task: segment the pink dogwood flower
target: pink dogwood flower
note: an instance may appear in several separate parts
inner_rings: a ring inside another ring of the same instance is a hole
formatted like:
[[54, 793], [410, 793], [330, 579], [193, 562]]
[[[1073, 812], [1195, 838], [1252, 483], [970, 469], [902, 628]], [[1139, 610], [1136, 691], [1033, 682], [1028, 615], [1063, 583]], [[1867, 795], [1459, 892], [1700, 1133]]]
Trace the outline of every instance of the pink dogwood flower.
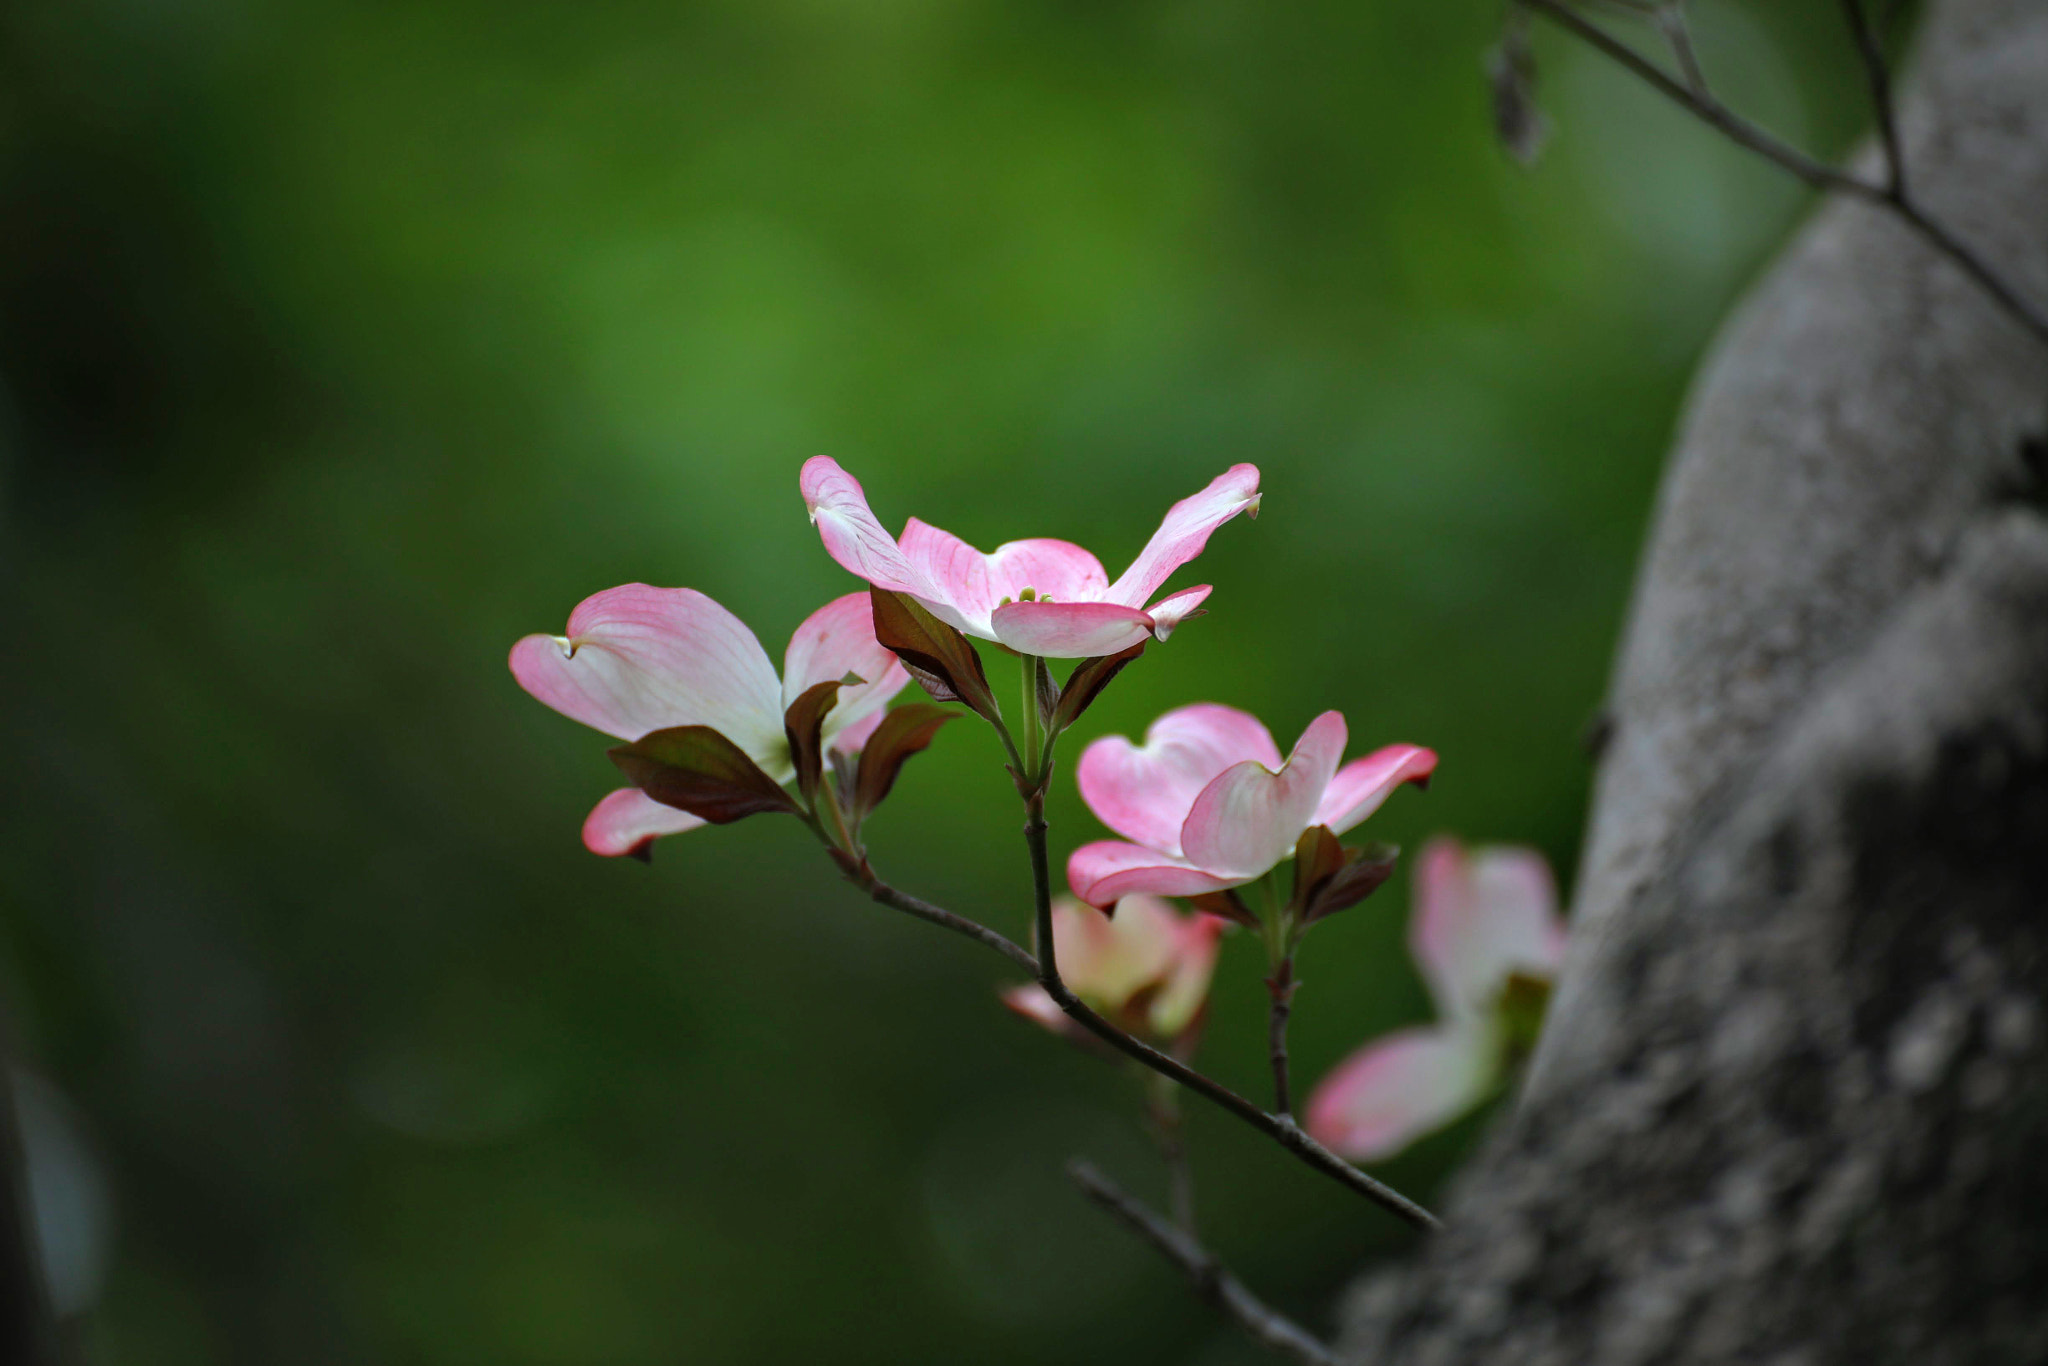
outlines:
[[804, 463], [800, 478], [801, 493], [826, 549], [841, 566], [878, 588], [915, 597], [937, 618], [970, 636], [996, 641], [1022, 654], [1058, 658], [1084, 658], [1115, 654], [1152, 636], [1162, 641], [1211, 594], [1208, 584], [1181, 590], [1146, 605], [1174, 571], [1201, 553], [1212, 530], [1242, 512], [1256, 516], [1260, 499], [1258, 470], [1250, 464], [1235, 465], [1200, 492], [1176, 503], [1140, 554], [1113, 584], [1093, 553], [1054, 538], [1013, 541], [985, 554], [946, 532], [911, 517], [900, 540], [888, 534], [872, 514], [860, 484], [829, 457], [816, 456]]
[[1268, 730], [1247, 712], [1206, 702], [1168, 711], [1149, 727], [1142, 747], [1116, 735], [1091, 742], [1079, 760], [1078, 781], [1083, 798], [1101, 821], [1128, 840], [1085, 844], [1071, 855], [1067, 875], [1075, 896], [1105, 908], [1134, 893], [1189, 897], [1254, 882], [1293, 853], [1299, 836], [1317, 824], [1339, 835], [1369, 817], [1403, 782], [1425, 783], [1437, 764], [1435, 752], [1410, 745], [1391, 745], [1339, 767], [1348, 734], [1342, 714], [1329, 710], [1312, 721], [1284, 762]]
[[[707, 725], [723, 733], [776, 782], [787, 784], [796, 772], [784, 724], [785, 707], [813, 685], [855, 675], [865, 682], [843, 688], [823, 724], [823, 741], [844, 753], [855, 754], [880, 723], [887, 703], [910, 679], [898, 660], [875, 640], [869, 596], [863, 592], [840, 597], [816, 611], [797, 628], [787, 648], [781, 679], [753, 632], [728, 610], [696, 590], [630, 584], [596, 593], [573, 609], [565, 636], [532, 634], [515, 643], [508, 661], [518, 684], [540, 701], [575, 720], [630, 743], [670, 726]], [[639, 852], [654, 838], [693, 829], [706, 822], [630, 787], [614, 791], [597, 804], [582, 827], [586, 848], [607, 857]]]
[[[1180, 914], [1167, 901], [1143, 895], [1127, 898], [1113, 919], [1070, 898], [1059, 898], [1052, 907], [1054, 943], [1062, 978], [1085, 1003], [1129, 1032], [1168, 1047], [1183, 1040], [1200, 1024], [1225, 922], [1204, 914]], [[1083, 1037], [1083, 1033], [1038, 984], [1029, 983], [1005, 991], [1003, 999], [1013, 1010], [1065, 1036]]]
[[1532, 1042], [1541, 992], [1562, 961], [1565, 933], [1550, 872], [1542, 856], [1529, 848], [1496, 846], [1466, 851], [1454, 840], [1438, 839], [1426, 846], [1419, 857], [1409, 944], [1440, 1014], [1437, 1024], [1401, 1030], [1369, 1043], [1340, 1062], [1315, 1090], [1306, 1110], [1307, 1131], [1328, 1147], [1357, 1161], [1380, 1160], [1457, 1118], [1487, 1098], [1502, 1082], [1517, 1052]]

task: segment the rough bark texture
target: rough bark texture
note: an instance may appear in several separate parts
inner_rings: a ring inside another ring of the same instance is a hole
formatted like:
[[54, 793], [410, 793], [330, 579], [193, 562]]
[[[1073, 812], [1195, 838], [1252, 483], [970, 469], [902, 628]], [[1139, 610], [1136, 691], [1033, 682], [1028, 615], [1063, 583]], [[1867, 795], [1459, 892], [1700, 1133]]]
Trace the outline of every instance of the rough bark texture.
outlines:
[[[1665, 486], [1609, 702], [1614, 735], [1600, 772], [1568, 966], [1525, 1099], [1451, 1198], [1449, 1227], [1410, 1264], [1361, 1287], [1347, 1311], [1346, 1359], [1375, 1363], [2048, 1362], [2048, 500], [2048, 355], [1902, 228], [1866, 205], [1825, 206], [1729, 325], [1701, 378]], [[2048, 4], [2040, 0], [1945, 0], [1931, 8], [1904, 116], [1910, 169], [1922, 198], [2036, 298], [2048, 298]]]

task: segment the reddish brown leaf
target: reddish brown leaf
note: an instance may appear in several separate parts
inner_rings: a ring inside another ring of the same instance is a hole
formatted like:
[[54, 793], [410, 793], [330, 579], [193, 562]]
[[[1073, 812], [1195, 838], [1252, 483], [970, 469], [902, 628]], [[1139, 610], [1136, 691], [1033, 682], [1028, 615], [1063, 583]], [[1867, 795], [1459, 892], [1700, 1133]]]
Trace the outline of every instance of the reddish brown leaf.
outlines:
[[1076, 666], [1064, 687], [1058, 691], [1057, 702], [1047, 726], [1048, 734], [1057, 735], [1075, 722], [1123, 668], [1142, 654], [1148, 641], [1143, 640], [1116, 654], [1085, 659]]
[[1236, 890], [1229, 889], [1223, 891], [1203, 893], [1187, 898], [1196, 910], [1234, 922], [1255, 930], [1260, 928], [1261, 923], [1256, 915], [1245, 903]]
[[801, 813], [796, 803], [738, 746], [710, 726], [695, 725], [655, 731], [632, 744], [613, 748], [608, 754], [629, 780], [657, 802], [683, 810], [714, 824], [724, 824], [765, 812]]
[[887, 797], [906, 759], [927, 747], [943, 724], [962, 715], [928, 703], [908, 703], [890, 711], [863, 747], [855, 781], [853, 805], [855, 821], [863, 818]]
[[1367, 898], [1392, 876], [1399, 853], [1398, 845], [1376, 843], [1362, 848], [1344, 848], [1344, 866], [1314, 891], [1303, 912], [1302, 923], [1307, 925], [1346, 909]]
[[836, 702], [839, 689], [843, 686], [864, 681], [850, 675], [845, 679], [822, 682], [807, 689], [785, 710], [785, 731], [797, 773], [799, 789], [807, 806], [815, 807], [817, 789], [824, 766], [822, 727], [827, 714]]
[[1000, 713], [976, 649], [960, 631], [939, 620], [913, 597], [871, 586], [870, 593], [876, 639], [894, 653], [937, 701], [960, 701], [991, 722], [1000, 721]]

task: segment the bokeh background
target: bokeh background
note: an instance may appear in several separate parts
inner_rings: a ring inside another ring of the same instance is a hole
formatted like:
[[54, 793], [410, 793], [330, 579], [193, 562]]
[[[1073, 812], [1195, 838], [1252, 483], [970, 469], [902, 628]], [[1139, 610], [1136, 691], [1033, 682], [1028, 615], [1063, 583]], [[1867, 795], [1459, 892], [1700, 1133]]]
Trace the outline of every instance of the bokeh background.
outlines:
[[[765, 819], [665, 842], [652, 868], [584, 854], [577, 824], [614, 778], [601, 741], [517, 691], [504, 652], [594, 590], [632, 579], [702, 588], [747, 618], [777, 656], [795, 622], [852, 583], [820, 550], [795, 490], [800, 460], [827, 451], [861, 476], [885, 521], [918, 514], [980, 543], [1051, 534], [1096, 547], [1115, 573], [1173, 501], [1240, 459], [1264, 469], [1264, 516], [1226, 526], [1198, 566], [1214, 610], [1123, 676], [1082, 729], [1136, 733], [1162, 708], [1205, 697], [1255, 709], [1286, 742], [1321, 708], [1342, 708], [1357, 746], [1414, 740], [1444, 755], [1433, 791], [1399, 796], [1368, 829], [1411, 846], [1438, 829], [1539, 844], [1569, 876], [1589, 781], [1580, 735], [1596, 710], [1665, 445], [1714, 322], [1803, 209], [1802, 195], [1587, 55], [1541, 42], [1553, 145], [1533, 172], [1495, 150], [1481, 75], [1499, 4], [1214, 0], [673, 0], [667, 5], [17, 0], [0, 17], [0, 493], [7, 802], [0, 828], [0, 990], [10, 1042], [77, 1139], [67, 1237], [86, 1240], [80, 1355], [101, 1363], [1235, 1363], [1255, 1360], [1176, 1280], [1064, 1188], [1060, 1164], [1077, 1152], [1156, 1192], [1127, 1081], [999, 1010], [1000, 963], [852, 895], [794, 824]], [[1344, 1279], [1405, 1243], [1394, 1223], [1206, 1112], [1192, 1120], [1206, 1227], [1218, 1249], [1279, 1304], [1320, 1325]], [[912, 767], [872, 838], [894, 880], [1021, 933], [1028, 893], [1016, 812], [988, 732], [960, 724]], [[1832, 3], [1701, 3], [1705, 58], [1747, 109], [1827, 155], [1862, 127], [1858, 78]], [[1301, 1075], [1428, 1009], [1401, 947], [1406, 877], [1308, 941], [1294, 1036]], [[1205, 1060], [1226, 1079], [1261, 1084], [1257, 946], [1227, 951]], [[1383, 1174], [1426, 1197], [1471, 1146], [1477, 1120], [1412, 1149]], [[1100, 834], [1065, 781], [1052, 804], [1057, 853]]]

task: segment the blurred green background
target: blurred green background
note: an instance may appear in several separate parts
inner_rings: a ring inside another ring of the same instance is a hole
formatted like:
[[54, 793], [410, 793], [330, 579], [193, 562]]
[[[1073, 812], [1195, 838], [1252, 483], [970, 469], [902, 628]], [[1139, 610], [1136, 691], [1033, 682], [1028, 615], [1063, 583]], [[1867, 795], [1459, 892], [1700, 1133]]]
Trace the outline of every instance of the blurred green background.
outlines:
[[[1029, 534], [1077, 539], [1118, 571], [1170, 504], [1240, 459], [1264, 469], [1264, 516], [1227, 525], [1181, 582], [1216, 583], [1211, 613], [1127, 672], [1082, 726], [1082, 740], [1203, 697], [1254, 709], [1286, 743], [1323, 707], [1347, 713], [1355, 750], [1401, 739], [1442, 751], [1435, 788], [1399, 796], [1367, 830], [1412, 846], [1434, 830], [1536, 842], [1569, 874], [1588, 787], [1580, 734], [1597, 706], [1658, 471], [1687, 380], [1720, 314], [1803, 208], [1799, 191], [1546, 34], [1544, 98], [1558, 136], [1533, 172], [1495, 150], [1481, 72], [1501, 7], [1416, 0], [1261, 5], [1242, 0], [754, 0], [670, 5], [17, 0], [0, 16], [0, 503], [5, 519], [7, 809], [0, 825], [0, 992], [15, 1049], [63, 1094], [112, 1195], [111, 1258], [81, 1345], [99, 1363], [1236, 1363], [1255, 1359], [1174, 1278], [1064, 1188], [1061, 1162], [1082, 1152], [1155, 1194], [1127, 1080], [998, 1009], [1001, 963], [858, 899], [792, 823], [764, 819], [664, 842], [652, 868], [586, 855], [577, 825], [614, 779], [601, 739], [526, 699], [504, 669], [506, 648], [597, 589], [633, 579], [704, 589], [751, 622], [776, 657], [798, 619], [853, 584], [820, 550], [795, 489], [801, 460], [828, 451], [861, 477], [889, 525], [915, 513], [985, 546]], [[1206, 1230], [1250, 1282], [1318, 1326], [1345, 1278], [1406, 1241], [1394, 1223], [1206, 1111], [1192, 1119]], [[1016, 811], [987, 730], [957, 725], [910, 771], [872, 837], [894, 880], [1020, 934], [1029, 897]], [[1707, 60], [1747, 109], [1825, 155], [1841, 152], [1864, 121], [1835, 5], [1709, 3], [1699, 13]], [[1428, 1008], [1400, 948], [1406, 877], [1308, 941], [1294, 1035], [1301, 1076]], [[1261, 964], [1244, 937], [1227, 946], [1205, 1061], [1242, 1087], [1261, 1085]], [[1473, 1121], [1384, 1168], [1426, 1198], [1477, 1136]], [[1052, 806], [1056, 855], [1100, 834], [1065, 781]]]

